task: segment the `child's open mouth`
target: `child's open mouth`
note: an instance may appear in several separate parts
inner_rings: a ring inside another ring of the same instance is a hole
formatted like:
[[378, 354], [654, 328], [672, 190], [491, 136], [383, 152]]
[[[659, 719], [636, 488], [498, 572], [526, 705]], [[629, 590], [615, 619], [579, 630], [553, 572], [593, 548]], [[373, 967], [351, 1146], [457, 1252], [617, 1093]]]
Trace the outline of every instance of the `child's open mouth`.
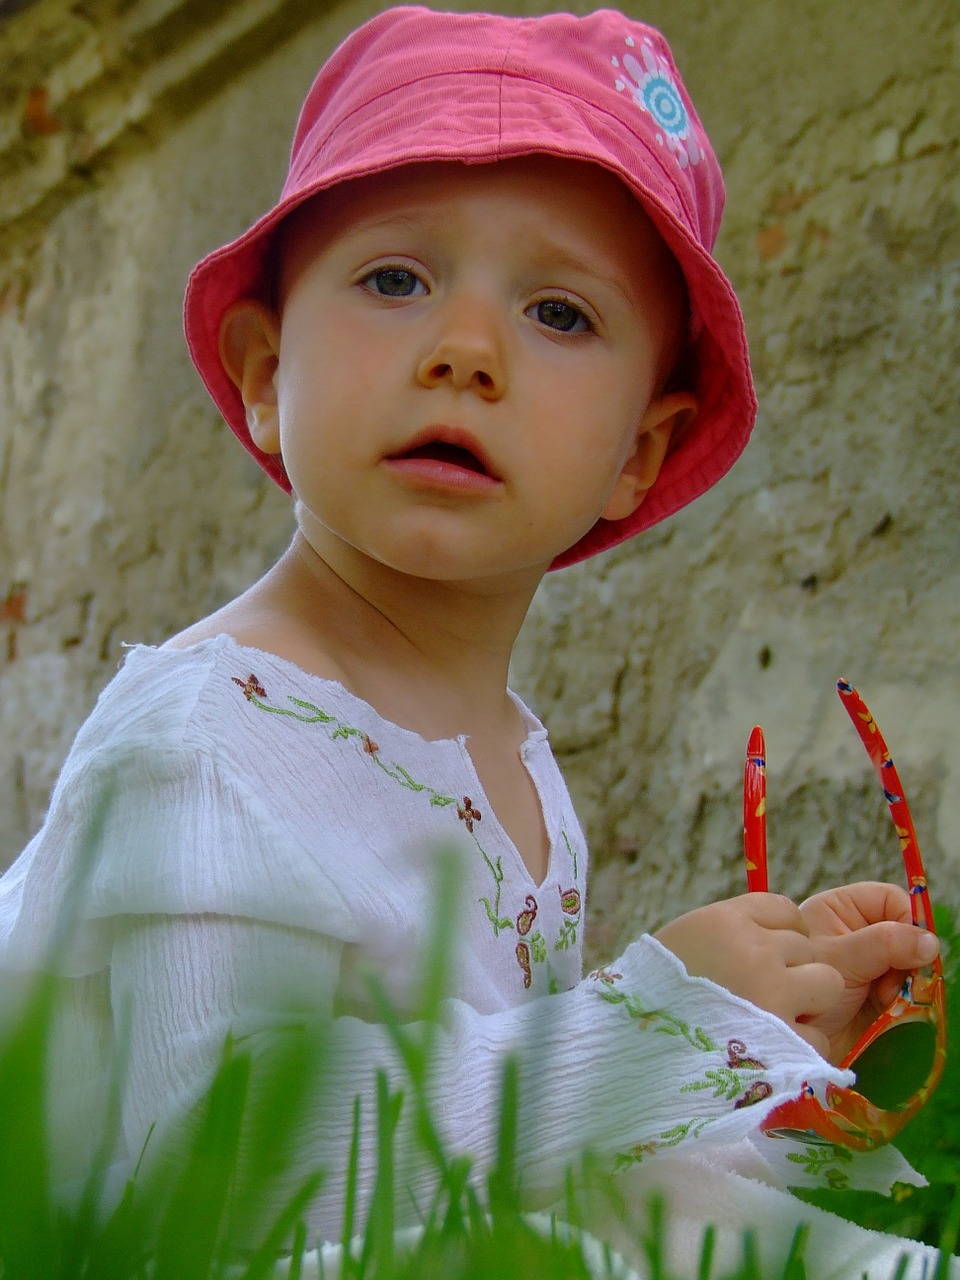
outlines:
[[468, 448], [439, 441], [420, 445], [401, 455], [402, 459], [414, 459], [418, 458], [431, 459], [483, 475], [488, 474], [485, 464], [473, 453]]
[[445, 429], [441, 435], [422, 434], [406, 448], [388, 458], [390, 465], [409, 478], [428, 487], [452, 488], [461, 491], [480, 491], [500, 482], [479, 445], [462, 432]]

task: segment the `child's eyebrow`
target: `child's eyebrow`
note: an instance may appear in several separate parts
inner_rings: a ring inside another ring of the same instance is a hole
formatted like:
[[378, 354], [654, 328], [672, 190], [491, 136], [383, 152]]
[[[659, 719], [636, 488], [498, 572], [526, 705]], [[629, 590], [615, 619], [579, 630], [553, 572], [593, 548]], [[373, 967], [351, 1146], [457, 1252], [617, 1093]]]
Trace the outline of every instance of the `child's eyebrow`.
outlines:
[[566, 247], [546, 239], [537, 250], [537, 264], [551, 270], [570, 271], [579, 275], [585, 275], [617, 292], [623, 301], [631, 306], [635, 305], [635, 299], [621, 277], [611, 272], [605, 264], [589, 255], [571, 251]]
[[413, 231], [424, 230], [427, 224], [427, 213], [389, 211], [380, 216], [372, 215], [360, 218], [344, 231], [343, 238], [349, 239], [380, 230], [396, 230]]

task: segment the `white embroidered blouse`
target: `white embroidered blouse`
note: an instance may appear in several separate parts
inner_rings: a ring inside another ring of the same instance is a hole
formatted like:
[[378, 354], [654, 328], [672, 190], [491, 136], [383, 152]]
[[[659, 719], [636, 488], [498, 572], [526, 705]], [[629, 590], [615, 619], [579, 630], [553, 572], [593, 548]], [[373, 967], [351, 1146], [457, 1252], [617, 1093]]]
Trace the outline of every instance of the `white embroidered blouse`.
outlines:
[[[438, 850], [455, 850], [459, 887], [454, 952], [431, 1086], [431, 1109], [451, 1153], [470, 1153], [480, 1176], [494, 1160], [501, 1072], [508, 1054], [519, 1061], [518, 1156], [527, 1187], [546, 1193], [586, 1148], [621, 1165], [647, 1159], [666, 1146], [748, 1139], [795, 1184], [847, 1181], [880, 1189], [917, 1177], [892, 1149], [866, 1156], [764, 1137], [758, 1124], [773, 1106], [805, 1088], [853, 1079], [831, 1067], [786, 1025], [707, 980], [688, 977], [679, 961], [651, 937], [642, 937], [605, 969], [582, 978], [581, 953], [587, 854], [582, 834], [542, 726], [520, 703], [529, 731], [520, 753], [542, 803], [551, 849], [546, 877], [536, 885], [487, 802], [464, 740], [428, 741], [390, 723], [340, 685], [308, 674], [284, 660], [221, 637], [181, 651], [135, 647], [81, 730], [58, 780], [44, 826], [0, 883], [0, 963], [8, 972], [38, 965], [68, 901], [78, 915], [64, 964], [71, 977], [53, 1078], [59, 1103], [54, 1130], [63, 1176], [78, 1172], [102, 1122], [102, 1085], [119, 1026], [129, 1019], [123, 1134], [126, 1157], [135, 1161], [153, 1125], [155, 1143], [188, 1112], [218, 1062], [227, 1032], [255, 1027], [279, 999], [334, 1020], [322, 1089], [303, 1117], [289, 1184], [320, 1163], [329, 1171], [312, 1223], [322, 1233], [339, 1233], [355, 1096], [362, 1101], [361, 1193], [373, 1183], [376, 1071], [385, 1067], [396, 1090], [405, 1075], [392, 1039], [375, 1015], [365, 974], [373, 973], [403, 1016], [416, 1007], [418, 960], [433, 920]], [[432, 1175], [405, 1117], [397, 1134], [414, 1203], [429, 1196]]]

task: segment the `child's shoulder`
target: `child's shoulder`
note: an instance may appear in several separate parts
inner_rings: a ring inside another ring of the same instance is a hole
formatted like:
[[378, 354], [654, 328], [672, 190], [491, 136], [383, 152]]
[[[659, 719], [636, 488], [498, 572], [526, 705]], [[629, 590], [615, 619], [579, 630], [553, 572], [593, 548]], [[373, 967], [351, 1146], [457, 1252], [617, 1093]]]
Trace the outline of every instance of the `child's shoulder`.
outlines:
[[224, 660], [224, 650], [231, 642], [227, 636], [179, 649], [135, 644], [126, 647], [117, 673], [101, 693], [94, 709], [78, 735], [75, 747], [83, 747], [85, 738], [93, 738], [99, 753], [109, 753], [112, 748], [127, 751], [137, 740], [159, 748], [182, 740], [198, 705], [215, 685], [216, 672]]
[[95, 787], [97, 778], [134, 779], [147, 775], [175, 786], [205, 769], [240, 790], [256, 784], [265, 762], [318, 745], [289, 731], [290, 722], [354, 723], [355, 701], [339, 683], [319, 679], [276, 654], [240, 643], [225, 632], [181, 646], [130, 645], [120, 669], [104, 690], [75, 739], [58, 783], [69, 788], [82, 778]]
[[[293, 655], [248, 642], [232, 633], [184, 633], [161, 646], [131, 645], [116, 677], [103, 693], [91, 720], [102, 720], [97, 730], [101, 750], [111, 735], [128, 752], [132, 740], [149, 741], [154, 753], [162, 748], [208, 750], [219, 759], [248, 756], [269, 745], [285, 716], [308, 721], [312, 710], [318, 721], [337, 721], [337, 716], [377, 712], [335, 678], [319, 674]], [[321, 701], [331, 714], [323, 714], [313, 703]], [[270, 715], [250, 715], [251, 706]]]
[[238, 649], [247, 649], [276, 657], [313, 676], [336, 682], [347, 682], [323, 627], [305, 623], [303, 608], [286, 588], [285, 557], [260, 580], [240, 596], [167, 640], [162, 647], [164, 652], [195, 651], [211, 644], [223, 646], [233, 643]]
[[190, 635], [186, 632], [160, 646], [137, 644], [128, 646], [116, 676], [106, 688], [99, 701], [114, 719], [120, 718], [147, 731], [158, 728], [160, 723], [188, 722], [236, 701], [237, 688], [260, 683], [256, 672], [267, 669], [283, 673], [287, 681], [304, 687], [317, 684], [337, 690], [341, 683], [334, 678], [321, 675], [296, 662], [295, 658], [226, 632]]
[[134, 644], [127, 645], [117, 672], [101, 693], [96, 704], [77, 736], [73, 754], [89, 749], [102, 759], [146, 748], [153, 756], [167, 749], [202, 748], [207, 738], [213, 744], [223, 741], [225, 727], [233, 706], [259, 684], [259, 673], [269, 664], [289, 665], [272, 653], [241, 643], [231, 634], [218, 633], [162, 645]]

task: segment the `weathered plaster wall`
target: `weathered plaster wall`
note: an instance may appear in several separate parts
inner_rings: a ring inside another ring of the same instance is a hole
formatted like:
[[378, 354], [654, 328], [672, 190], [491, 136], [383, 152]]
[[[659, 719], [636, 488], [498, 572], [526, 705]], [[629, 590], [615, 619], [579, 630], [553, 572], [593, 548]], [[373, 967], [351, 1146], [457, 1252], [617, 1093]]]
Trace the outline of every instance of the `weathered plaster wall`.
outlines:
[[[935, 886], [960, 902], [960, 807], [958, 495], [960, 228], [956, 116], [960, 15], [942, 0], [836, 5], [827, 0], [648, 0], [635, 11], [667, 32], [727, 169], [730, 204], [719, 253], [743, 296], [762, 405], [755, 443], [725, 482], [698, 505], [605, 559], [555, 577], [542, 589], [516, 659], [515, 681], [548, 721], [595, 849], [593, 949], [598, 952], [673, 911], [739, 888], [739, 781], [745, 735], [756, 718], [767, 728], [773, 873], [777, 886], [798, 894], [840, 876], [897, 873], [897, 847], [861, 751], [831, 690], [838, 673], [856, 679], [888, 734], [911, 794]], [[323, 13], [303, 0], [93, 0], [84, 6], [41, 0], [0, 23], [0, 854], [11, 856], [39, 821], [50, 783], [76, 727], [116, 665], [121, 640], [158, 640], [236, 592], [273, 558], [290, 533], [287, 505], [256, 473], [207, 405], [181, 344], [179, 309], [184, 277], [199, 254], [243, 226], [276, 192], [298, 103], [322, 54], [371, 8], [354, 3]]]

